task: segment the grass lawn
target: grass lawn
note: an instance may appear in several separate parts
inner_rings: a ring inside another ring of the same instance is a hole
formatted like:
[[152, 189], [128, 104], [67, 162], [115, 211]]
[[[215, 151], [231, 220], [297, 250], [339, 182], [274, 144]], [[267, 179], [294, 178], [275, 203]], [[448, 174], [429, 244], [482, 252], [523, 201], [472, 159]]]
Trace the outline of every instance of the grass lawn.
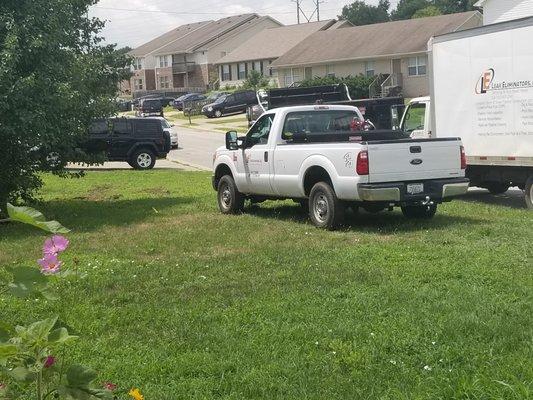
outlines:
[[[114, 381], [121, 388], [139, 387], [147, 399], [521, 399], [533, 398], [532, 212], [459, 200], [442, 206], [433, 221], [415, 222], [404, 219], [399, 212], [350, 216], [347, 229], [333, 233], [315, 229], [294, 202], [267, 202], [239, 216], [224, 216], [218, 212], [208, 173], [166, 171], [89, 172], [85, 178], [69, 180], [46, 176], [39, 210], [74, 230], [68, 235], [72, 245], [63, 257], [68, 267], [77, 256], [81, 269], [89, 274], [85, 279], [62, 281], [57, 291], [61, 299], [52, 304], [42, 300], [30, 302], [0, 296], [0, 320], [25, 325], [56, 310], [81, 338], [68, 350], [68, 357], [98, 369], [100, 381]], [[34, 265], [46, 235], [28, 226], [0, 224], [0, 265]]]

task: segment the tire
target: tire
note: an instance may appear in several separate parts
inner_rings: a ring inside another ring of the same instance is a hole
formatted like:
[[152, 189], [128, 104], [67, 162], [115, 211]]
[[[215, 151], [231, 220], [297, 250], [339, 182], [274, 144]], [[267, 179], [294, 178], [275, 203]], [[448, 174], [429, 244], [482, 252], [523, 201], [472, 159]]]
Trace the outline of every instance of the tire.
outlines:
[[525, 199], [527, 207], [529, 210], [533, 210], [533, 175], [531, 176], [530, 176], [526, 182], [524, 190], [525, 190]]
[[486, 188], [488, 189], [491, 194], [496, 195], [505, 193], [509, 188], [509, 184], [508, 183], [496, 182], [490, 182], [486, 184]]
[[235, 183], [233, 177], [229, 175], [224, 175], [220, 180], [218, 184], [217, 193], [217, 200], [220, 211], [224, 214], [235, 214], [239, 213], [243, 210], [244, 206], [244, 202], [245, 198], [238, 190]]
[[156, 160], [155, 154], [151, 150], [143, 148], [137, 150], [133, 153], [129, 163], [134, 169], [141, 170], [146, 170], [151, 169], [154, 167]]
[[214, 116], [217, 118], [219, 118], [223, 115], [222, 114], [221, 110], [217, 110], [214, 112]]
[[403, 214], [406, 218], [413, 219], [429, 219], [433, 218], [436, 213], [437, 209], [437, 204], [429, 205], [426, 206], [422, 205], [418, 205], [402, 206], [401, 209]]
[[339, 227], [344, 222], [345, 206], [337, 197], [332, 187], [327, 182], [317, 182], [311, 190], [309, 198], [309, 215], [312, 223], [317, 227], [333, 230]]

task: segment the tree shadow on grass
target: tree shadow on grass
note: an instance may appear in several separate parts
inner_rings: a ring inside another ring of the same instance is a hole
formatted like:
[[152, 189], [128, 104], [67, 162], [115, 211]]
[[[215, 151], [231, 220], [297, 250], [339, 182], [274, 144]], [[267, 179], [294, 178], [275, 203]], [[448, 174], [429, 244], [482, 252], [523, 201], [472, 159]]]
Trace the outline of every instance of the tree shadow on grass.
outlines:
[[[49, 220], [57, 220], [63, 225], [75, 232], [86, 232], [96, 230], [103, 226], [125, 226], [147, 220], [172, 207], [181, 206], [192, 203], [195, 199], [191, 197], [159, 197], [157, 198], [144, 198], [125, 200], [99, 200], [77, 199], [51, 200], [35, 205]], [[30, 227], [24, 227], [17, 223], [11, 223], [4, 226], [6, 232], [1, 232], [3, 226], [0, 226], [0, 235], [5, 234], [10, 237], [16, 237], [32, 235], [41, 235], [43, 231]]]
[[[446, 229], [455, 225], [464, 224], [480, 224], [482, 220], [466, 216], [455, 216], [440, 214], [438, 213], [432, 220], [415, 220], [405, 218], [398, 208], [393, 212], [384, 211], [376, 214], [368, 213], [362, 210], [354, 214], [349, 208], [346, 211], [345, 223], [339, 230], [360, 231], [382, 234], [388, 234], [396, 232], [414, 232], [424, 230], [429, 230]], [[262, 207], [255, 205], [245, 209], [245, 213], [251, 214], [261, 218], [287, 220], [311, 225], [308, 214], [298, 205], [284, 205], [277, 207]]]

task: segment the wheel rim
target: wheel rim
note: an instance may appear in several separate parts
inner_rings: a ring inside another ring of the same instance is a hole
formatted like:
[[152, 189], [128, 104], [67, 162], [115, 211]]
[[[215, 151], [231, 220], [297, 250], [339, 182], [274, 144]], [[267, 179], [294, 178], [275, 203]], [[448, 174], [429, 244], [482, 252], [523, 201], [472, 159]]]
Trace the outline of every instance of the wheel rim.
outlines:
[[222, 188], [220, 196], [221, 203], [224, 208], [230, 208], [232, 199], [232, 196], [231, 191], [228, 185], [224, 185]]
[[139, 166], [144, 168], [149, 167], [152, 161], [152, 157], [147, 153], [140, 153], [137, 158], [137, 162]]
[[313, 203], [313, 212], [315, 217], [319, 222], [323, 222], [327, 221], [329, 212], [329, 204], [327, 199], [324, 194], [320, 193], [321, 194], [316, 195]]
[[221, 115], [221, 111], [216, 110], [218, 111], [215, 112], [215, 116], [220, 117]]

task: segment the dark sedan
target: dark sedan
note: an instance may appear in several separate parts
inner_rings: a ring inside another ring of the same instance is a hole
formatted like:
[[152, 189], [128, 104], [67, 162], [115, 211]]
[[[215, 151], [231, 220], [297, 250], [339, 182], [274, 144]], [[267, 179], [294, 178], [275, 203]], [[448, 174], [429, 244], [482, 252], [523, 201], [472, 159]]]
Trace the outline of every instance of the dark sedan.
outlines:
[[173, 104], [173, 108], [177, 109], [178, 110], [183, 111], [184, 105], [187, 102], [204, 100], [206, 97], [205, 95], [198, 93], [191, 93], [184, 95], [174, 100]]

